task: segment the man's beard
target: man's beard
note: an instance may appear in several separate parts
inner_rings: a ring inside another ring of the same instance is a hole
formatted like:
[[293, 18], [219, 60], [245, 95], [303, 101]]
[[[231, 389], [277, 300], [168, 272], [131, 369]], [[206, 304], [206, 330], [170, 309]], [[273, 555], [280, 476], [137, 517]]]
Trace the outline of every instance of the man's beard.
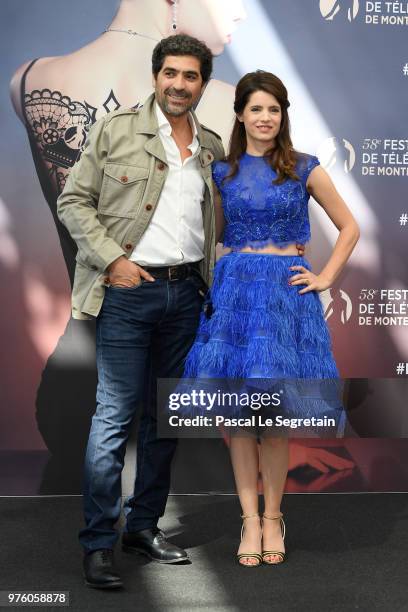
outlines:
[[[192, 96], [188, 94], [184, 94], [176, 93], [171, 89], [165, 90], [161, 100], [162, 104], [162, 110], [168, 114], [175, 117], [180, 116], [184, 114], [189, 111], [192, 107], [191, 100]], [[180, 108], [174, 108], [170, 106], [171, 102], [170, 103], [166, 95], [173, 95], [181, 100], [185, 100], [189, 102], [186, 107]]]

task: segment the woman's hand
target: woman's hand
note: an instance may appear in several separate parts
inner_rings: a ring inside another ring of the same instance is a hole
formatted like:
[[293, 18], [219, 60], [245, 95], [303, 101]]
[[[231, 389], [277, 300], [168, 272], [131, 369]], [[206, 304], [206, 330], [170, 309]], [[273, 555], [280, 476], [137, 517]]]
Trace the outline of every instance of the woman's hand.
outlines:
[[303, 256], [305, 252], [305, 246], [304, 244], [296, 243], [296, 247], [298, 251], [298, 256], [303, 257]]
[[316, 275], [312, 272], [303, 266], [292, 266], [288, 269], [293, 270], [297, 270], [301, 272], [294, 275], [289, 278], [288, 284], [292, 286], [293, 285], [308, 285], [297, 293], [302, 294], [312, 291], [323, 291], [327, 289], [332, 285], [330, 279], [322, 275]]

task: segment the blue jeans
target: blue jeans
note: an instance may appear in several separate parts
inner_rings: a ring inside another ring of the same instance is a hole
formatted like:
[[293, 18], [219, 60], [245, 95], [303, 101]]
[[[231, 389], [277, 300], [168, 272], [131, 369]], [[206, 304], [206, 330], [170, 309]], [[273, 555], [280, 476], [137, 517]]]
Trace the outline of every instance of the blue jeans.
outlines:
[[156, 438], [156, 394], [157, 378], [181, 377], [186, 356], [194, 340], [202, 303], [194, 276], [184, 280], [144, 282], [139, 286], [131, 288], [107, 287], [101, 311], [97, 319], [96, 340], [96, 352], [98, 373], [97, 408], [92, 420], [85, 461], [83, 498], [86, 527], [80, 531], [79, 539], [86, 552], [104, 548], [113, 548], [118, 538], [114, 526], [120, 516], [121, 504], [121, 478], [127, 441], [133, 417], [142, 400], [149, 396], [143, 407], [137, 443], [137, 471], [133, 494], [125, 503], [126, 529], [131, 532], [154, 527], [164, 512], [170, 485], [170, 467], [177, 440]]

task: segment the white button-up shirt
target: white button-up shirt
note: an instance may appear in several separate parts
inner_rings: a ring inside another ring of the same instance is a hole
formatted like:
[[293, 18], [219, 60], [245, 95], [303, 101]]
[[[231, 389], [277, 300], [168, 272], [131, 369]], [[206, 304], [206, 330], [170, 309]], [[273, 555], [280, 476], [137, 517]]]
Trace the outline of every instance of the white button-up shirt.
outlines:
[[204, 198], [204, 181], [199, 170], [199, 159], [200, 145], [197, 138], [197, 130], [192, 117], [189, 113], [189, 119], [193, 134], [192, 142], [188, 147], [193, 154], [182, 162], [180, 152], [171, 134], [172, 130], [171, 126], [156, 101], [155, 107], [159, 128], [159, 135], [165, 151], [169, 170], [154, 214], [146, 230], [141, 239], [134, 249], [129, 259], [143, 266], [155, 266], [172, 265], [198, 261], [204, 258], [204, 233], [201, 204]]

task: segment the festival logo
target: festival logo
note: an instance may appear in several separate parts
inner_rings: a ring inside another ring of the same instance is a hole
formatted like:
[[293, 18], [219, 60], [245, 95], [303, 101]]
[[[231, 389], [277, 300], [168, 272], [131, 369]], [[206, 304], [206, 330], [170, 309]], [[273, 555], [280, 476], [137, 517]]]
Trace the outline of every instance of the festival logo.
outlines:
[[321, 14], [326, 21], [333, 21], [339, 15], [345, 19], [346, 14], [349, 22], [354, 21], [361, 7], [362, 13], [360, 21], [368, 25], [379, 26], [377, 25], [402, 26], [408, 26], [408, 2], [381, 0], [367, 0], [360, 5], [358, 0], [320, 0], [319, 5]]
[[347, 17], [349, 22], [353, 21], [356, 17], [358, 13], [359, 9], [359, 0], [320, 0], [320, 11], [322, 15], [326, 21], [333, 21], [337, 14], [343, 12], [347, 11]]
[[330, 319], [333, 319], [335, 323], [339, 322], [344, 325], [348, 322], [351, 316], [353, 308], [352, 307], [352, 302], [348, 294], [344, 290], [332, 288], [326, 292], [323, 292], [322, 297], [326, 321]]
[[355, 163], [356, 158], [354, 149], [350, 142], [344, 139], [340, 139], [335, 137], [332, 137], [325, 140], [319, 148], [318, 153], [318, 157], [322, 166], [328, 171], [337, 166], [341, 166], [342, 170], [347, 174], [351, 171]]

